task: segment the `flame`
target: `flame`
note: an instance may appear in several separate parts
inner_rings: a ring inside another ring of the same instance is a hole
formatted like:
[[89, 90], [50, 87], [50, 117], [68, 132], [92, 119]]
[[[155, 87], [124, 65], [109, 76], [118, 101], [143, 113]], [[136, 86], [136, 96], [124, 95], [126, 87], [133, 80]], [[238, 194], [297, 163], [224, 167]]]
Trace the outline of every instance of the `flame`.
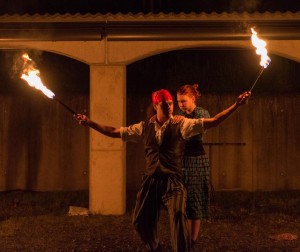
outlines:
[[27, 53], [26, 53], [22, 55], [22, 57], [25, 61], [26, 60], [32, 61], [29, 57]]
[[252, 34], [251, 39], [252, 43], [256, 48], [256, 54], [261, 55], [261, 59], [260, 64], [262, 67], [267, 68], [267, 67], [271, 61], [271, 60], [267, 54], [268, 52], [266, 48], [265, 48], [267, 44], [264, 40], [260, 39], [257, 36], [257, 32], [253, 29], [255, 28], [251, 28]]
[[[25, 80], [28, 84], [29, 86], [34, 87], [39, 90], [43, 92], [46, 96], [52, 99], [53, 97], [54, 99], [55, 94], [44, 85], [41, 80], [40, 75], [40, 71], [32, 66], [32, 64], [30, 64], [24, 69], [22, 75], [21, 74], [21, 79]], [[22, 55], [23, 60], [25, 65], [28, 61], [32, 61], [28, 55], [26, 53]]]

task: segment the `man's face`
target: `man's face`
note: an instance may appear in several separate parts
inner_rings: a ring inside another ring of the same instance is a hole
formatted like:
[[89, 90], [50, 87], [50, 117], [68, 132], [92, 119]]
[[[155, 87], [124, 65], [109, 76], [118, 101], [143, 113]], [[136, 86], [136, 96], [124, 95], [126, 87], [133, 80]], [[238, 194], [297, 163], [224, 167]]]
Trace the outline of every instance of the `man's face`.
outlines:
[[172, 100], [166, 100], [168, 101], [163, 100], [163, 101], [159, 103], [156, 106], [155, 104], [155, 108], [157, 112], [157, 113], [158, 116], [162, 116], [166, 118], [170, 118], [172, 116], [173, 112], [173, 107], [174, 109], [173, 102]]

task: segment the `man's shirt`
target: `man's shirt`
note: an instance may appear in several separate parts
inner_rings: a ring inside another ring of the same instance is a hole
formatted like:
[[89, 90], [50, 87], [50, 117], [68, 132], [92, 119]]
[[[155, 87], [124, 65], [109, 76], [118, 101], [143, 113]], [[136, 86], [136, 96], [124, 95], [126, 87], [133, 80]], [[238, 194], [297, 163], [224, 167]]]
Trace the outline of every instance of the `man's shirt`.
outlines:
[[[183, 138], [186, 139], [199, 134], [203, 134], [204, 132], [203, 126], [203, 122], [202, 118], [196, 119], [183, 118], [179, 123], [180, 125], [180, 130]], [[134, 124], [127, 127], [121, 127], [120, 129], [121, 137], [123, 141], [138, 142], [142, 140], [142, 136], [144, 125], [147, 122], [143, 121], [139, 122], [141, 123]], [[154, 123], [155, 125], [155, 136], [158, 143], [160, 145], [166, 128], [169, 123], [171, 123], [172, 117], [162, 125], [159, 124], [156, 120], [156, 116], [153, 116], [149, 121], [149, 123]]]

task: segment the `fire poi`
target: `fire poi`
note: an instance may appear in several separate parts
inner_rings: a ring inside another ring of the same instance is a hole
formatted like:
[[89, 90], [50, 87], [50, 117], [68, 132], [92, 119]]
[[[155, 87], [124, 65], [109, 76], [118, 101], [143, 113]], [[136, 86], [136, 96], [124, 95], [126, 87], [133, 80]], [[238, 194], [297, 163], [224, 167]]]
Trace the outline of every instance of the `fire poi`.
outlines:
[[256, 54], [261, 55], [261, 59], [260, 62], [261, 68], [258, 74], [249, 91], [251, 92], [265, 68], [270, 64], [271, 60], [267, 54], [268, 52], [266, 48], [266, 42], [263, 40], [258, 38], [257, 33], [254, 29], [255, 28], [251, 28], [252, 33], [251, 40], [254, 47], [255, 45], [256, 49]]
[[60, 103], [63, 106], [70, 112], [74, 115], [78, 114], [56, 97], [54, 93], [45, 86], [42, 82], [40, 76], [40, 72], [39, 70], [35, 68], [33, 64], [27, 64], [33, 60], [27, 55], [29, 54], [25, 53], [21, 56], [24, 62], [24, 66], [25, 66], [22, 71], [21, 78], [27, 82], [29, 86], [33, 87], [39, 90], [50, 99], [54, 99]]

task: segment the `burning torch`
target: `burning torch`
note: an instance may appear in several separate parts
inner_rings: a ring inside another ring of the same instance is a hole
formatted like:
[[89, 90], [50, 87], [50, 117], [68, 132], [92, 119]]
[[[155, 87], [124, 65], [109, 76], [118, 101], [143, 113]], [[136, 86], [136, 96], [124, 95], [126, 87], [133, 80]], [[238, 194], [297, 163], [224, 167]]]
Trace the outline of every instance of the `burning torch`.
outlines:
[[261, 55], [261, 59], [260, 62], [261, 68], [258, 74], [249, 91], [251, 92], [264, 70], [268, 66], [271, 61], [271, 60], [267, 54], [268, 52], [266, 48], [266, 42], [263, 40], [258, 38], [257, 33], [254, 29], [255, 28], [251, 28], [252, 34], [251, 39], [252, 43], [256, 48], [256, 54]]
[[30, 86], [35, 88], [39, 90], [50, 99], [54, 99], [58, 102], [65, 108], [74, 115], [77, 115], [77, 113], [55, 96], [55, 94], [44, 85], [41, 80], [40, 76], [40, 72], [39, 70], [35, 68], [33, 64], [29, 64], [33, 61], [32, 60], [28, 55], [27, 53], [26, 53], [22, 55], [22, 58], [24, 62], [24, 67], [22, 72], [21, 79], [25, 80], [28, 84]]

